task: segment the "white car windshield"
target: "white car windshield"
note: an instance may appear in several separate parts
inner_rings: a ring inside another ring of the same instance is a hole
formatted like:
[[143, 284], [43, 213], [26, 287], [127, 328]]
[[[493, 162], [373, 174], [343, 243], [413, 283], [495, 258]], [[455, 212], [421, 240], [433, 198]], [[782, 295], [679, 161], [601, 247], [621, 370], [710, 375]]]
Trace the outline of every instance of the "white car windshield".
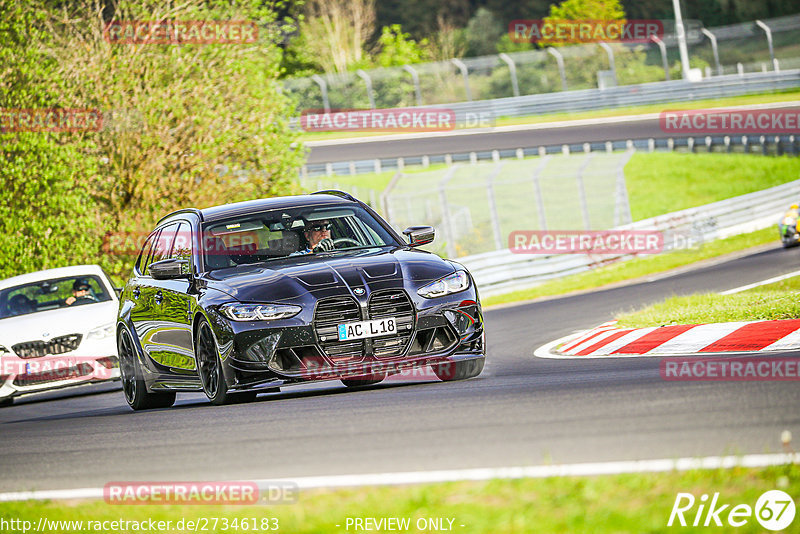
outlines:
[[80, 275], [49, 280], [37, 281], [0, 290], [0, 319], [35, 313], [60, 308], [70, 308], [112, 300], [102, 281], [96, 275]]

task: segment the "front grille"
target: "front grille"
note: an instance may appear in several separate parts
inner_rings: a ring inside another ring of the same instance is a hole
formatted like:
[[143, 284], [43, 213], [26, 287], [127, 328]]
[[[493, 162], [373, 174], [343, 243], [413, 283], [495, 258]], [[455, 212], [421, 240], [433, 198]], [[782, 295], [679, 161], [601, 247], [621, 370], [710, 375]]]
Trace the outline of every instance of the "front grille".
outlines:
[[338, 342], [338, 325], [342, 323], [357, 321], [361, 320], [361, 316], [358, 303], [350, 297], [334, 297], [321, 300], [317, 305], [314, 318], [314, 324], [321, 348], [334, 364], [343, 364], [362, 361], [364, 354], [364, 340]]
[[372, 342], [375, 356], [381, 358], [388, 358], [402, 356], [411, 340], [415, 315], [413, 305], [406, 293], [401, 290], [389, 290], [373, 293], [370, 298], [368, 306], [369, 319], [379, 319], [389, 317], [396, 317], [397, 335], [373, 338]]
[[50, 370], [39, 373], [35, 373], [19, 375], [14, 379], [14, 384], [20, 386], [30, 386], [76, 378], [88, 375], [93, 372], [93, 367], [88, 363], [83, 363], [67, 368]]
[[49, 354], [56, 355], [66, 353], [77, 349], [82, 339], [82, 334], [71, 334], [54, 338], [49, 341], [32, 341], [20, 343], [12, 346], [12, 349], [17, 356], [24, 359], [42, 357]]

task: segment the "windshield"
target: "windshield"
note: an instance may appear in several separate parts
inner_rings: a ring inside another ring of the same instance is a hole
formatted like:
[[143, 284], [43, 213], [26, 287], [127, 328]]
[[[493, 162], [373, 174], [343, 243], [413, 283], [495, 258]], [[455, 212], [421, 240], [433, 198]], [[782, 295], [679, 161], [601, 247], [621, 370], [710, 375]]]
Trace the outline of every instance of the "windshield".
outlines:
[[104, 285], [96, 275], [82, 275], [35, 282], [0, 290], [0, 319], [29, 314], [60, 308], [74, 307], [108, 301], [112, 299]]
[[358, 206], [348, 205], [344, 206], [320, 206], [275, 210], [207, 224], [203, 232], [203, 248], [206, 270], [212, 270], [271, 260], [317, 254], [334, 254], [345, 251], [368, 247], [396, 246], [400, 243], [364, 209]]

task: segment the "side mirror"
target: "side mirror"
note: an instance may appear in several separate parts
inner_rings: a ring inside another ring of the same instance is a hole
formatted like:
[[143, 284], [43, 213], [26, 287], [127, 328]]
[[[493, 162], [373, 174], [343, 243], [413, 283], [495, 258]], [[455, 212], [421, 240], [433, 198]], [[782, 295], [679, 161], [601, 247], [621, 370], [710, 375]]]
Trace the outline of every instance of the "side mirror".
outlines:
[[148, 272], [155, 280], [160, 280], [188, 278], [189, 274], [189, 261], [182, 259], [171, 258], [152, 263], [148, 267]]
[[413, 226], [406, 228], [402, 233], [407, 236], [409, 241], [409, 246], [415, 247], [431, 243], [435, 237], [435, 229], [430, 226]]
[[118, 298], [120, 298], [122, 294], [123, 290], [123, 288], [121, 287], [115, 287], [113, 288]]

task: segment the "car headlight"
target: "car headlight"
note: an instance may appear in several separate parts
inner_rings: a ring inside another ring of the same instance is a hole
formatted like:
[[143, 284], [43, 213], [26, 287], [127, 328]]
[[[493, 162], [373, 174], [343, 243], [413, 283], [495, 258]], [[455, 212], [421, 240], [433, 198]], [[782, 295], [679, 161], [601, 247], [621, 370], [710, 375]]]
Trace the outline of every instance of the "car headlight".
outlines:
[[262, 320], [266, 321], [290, 318], [299, 313], [303, 309], [299, 306], [293, 305], [269, 304], [251, 304], [230, 303], [221, 305], [220, 310], [226, 317], [236, 321], [251, 321]]
[[115, 323], [110, 323], [105, 325], [101, 326], [90, 331], [87, 335], [88, 338], [93, 339], [103, 339], [114, 335], [115, 331]]
[[467, 289], [470, 284], [468, 274], [464, 271], [456, 271], [456, 272], [441, 279], [424, 286], [417, 291], [418, 295], [427, 298], [435, 298], [459, 292]]

